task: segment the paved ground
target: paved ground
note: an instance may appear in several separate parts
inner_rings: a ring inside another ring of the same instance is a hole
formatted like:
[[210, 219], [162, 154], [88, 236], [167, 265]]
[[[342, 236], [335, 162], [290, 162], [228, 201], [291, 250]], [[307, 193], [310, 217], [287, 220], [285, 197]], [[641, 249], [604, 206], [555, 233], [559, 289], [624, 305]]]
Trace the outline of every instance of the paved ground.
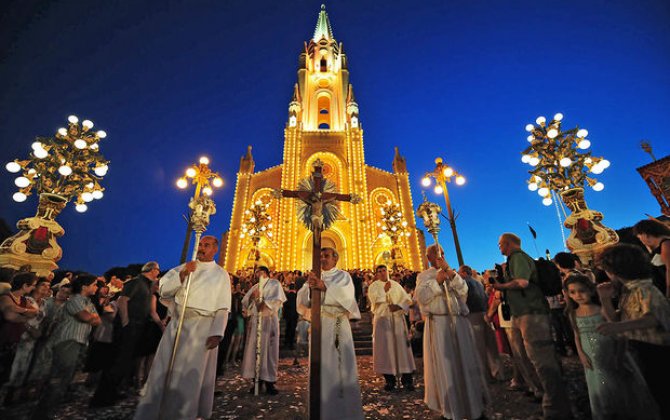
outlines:
[[[247, 394], [250, 384], [239, 376], [239, 370], [231, 368], [218, 380], [213, 419], [304, 419], [306, 411], [307, 360], [303, 358], [299, 367], [292, 366], [292, 359], [288, 358], [280, 361], [278, 388], [281, 394], [271, 397], [263, 395], [257, 397]], [[358, 363], [365, 415], [369, 419], [439, 419], [438, 415], [429, 411], [423, 402], [423, 380], [421, 359], [417, 359], [416, 391], [410, 392], [398, 391], [390, 393], [383, 391], [383, 379], [372, 374], [372, 356], [359, 356]], [[56, 412], [56, 419], [79, 420], [89, 419], [104, 420], [130, 420], [139, 397], [130, 397], [113, 407], [102, 409], [88, 409], [87, 403], [92, 391], [84, 386], [84, 377], [80, 375], [75, 385], [72, 400], [62, 405]], [[541, 419], [541, 405], [520, 392], [507, 391], [501, 382], [490, 386], [492, 403], [487, 411], [487, 416], [492, 419]], [[573, 411], [577, 419], [589, 419], [588, 401], [582, 370], [577, 358], [562, 358], [569, 394], [572, 400]], [[28, 402], [0, 412], [0, 419], [28, 419], [35, 402]]]

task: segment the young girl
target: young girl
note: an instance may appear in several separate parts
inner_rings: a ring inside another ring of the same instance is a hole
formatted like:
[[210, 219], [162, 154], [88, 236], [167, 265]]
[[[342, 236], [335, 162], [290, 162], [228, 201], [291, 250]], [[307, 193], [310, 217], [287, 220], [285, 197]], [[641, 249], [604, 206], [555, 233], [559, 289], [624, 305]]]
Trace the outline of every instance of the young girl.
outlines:
[[571, 274], [563, 284], [568, 297], [566, 312], [574, 330], [577, 350], [580, 360], [584, 367], [592, 415], [592, 419], [630, 418], [645, 419], [655, 419], [659, 418], [655, 403], [638, 368], [625, 348], [625, 343], [621, 340], [600, 334], [596, 328], [604, 322], [594, 283], [583, 274]]

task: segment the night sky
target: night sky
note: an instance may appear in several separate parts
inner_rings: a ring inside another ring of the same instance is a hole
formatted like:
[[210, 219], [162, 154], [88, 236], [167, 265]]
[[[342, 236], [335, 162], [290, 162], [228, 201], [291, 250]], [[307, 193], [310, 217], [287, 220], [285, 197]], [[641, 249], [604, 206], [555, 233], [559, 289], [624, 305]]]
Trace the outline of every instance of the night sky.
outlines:
[[[563, 127], [587, 127], [594, 155], [607, 157], [613, 164], [598, 178], [606, 185], [603, 192], [586, 191], [588, 205], [605, 213], [604, 224], [615, 229], [632, 225], [646, 214], [659, 215], [660, 208], [635, 169], [652, 159], [638, 147], [642, 139], [650, 140], [657, 158], [670, 154], [667, 125], [670, 97], [670, 4], [667, 0], [511, 1], [367, 1], [339, 0], [326, 4], [336, 40], [344, 43], [363, 128], [367, 163], [390, 171], [394, 145], [407, 158], [415, 207], [421, 202], [421, 178], [439, 155], [467, 178], [465, 186], [450, 189], [465, 261], [480, 270], [502, 260], [496, 238], [504, 230], [519, 233], [527, 250], [536, 255], [527, 222], [538, 231], [537, 248], [558, 252], [563, 248], [556, 208], [542, 205], [540, 197], [526, 188], [528, 166], [520, 162], [520, 152], [527, 146], [525, 126], [540, 114], [550, 118], [558, 111], [565, 115]], [[35, 214], [36, 196], [21, 204], [12, 201], [14, 175], [4, 170], [4, 163], [27, 155], [35, 135], [53, 135], [71, 113], [90, 120], [109, 134], [100, 147], [110, 164], [104, 199], [89, 204], [89, 212], [78, 214], [71, 203], [57, 219], [67, 232], [59, 241], [65, 252], [60, 267], [101, 273], [111, 267], [155, 259], [165, 268], [177, 264], [185, 231], [183, 218], [190, 193], [175, 188], [175, 180], [203, 154], [210, 156], [212, 168], [222, 174], [227, 184], [213, 196], [219, 208], [208, 231], [218, 236], [228, 229], [238, 163], [250, 143], [258, 171], [281, 163], [284, 127], [303, 42], [312, 37], [321, 1], [15, 1], [3, 1], [0, 11], [0, 162], [0, 216], [13, 226], [17, 219]], [[457, 264], [447, 221], [440, 236], [451, 265]], [[443, 206], [443, 199], [430, 191], [427, 196]]]

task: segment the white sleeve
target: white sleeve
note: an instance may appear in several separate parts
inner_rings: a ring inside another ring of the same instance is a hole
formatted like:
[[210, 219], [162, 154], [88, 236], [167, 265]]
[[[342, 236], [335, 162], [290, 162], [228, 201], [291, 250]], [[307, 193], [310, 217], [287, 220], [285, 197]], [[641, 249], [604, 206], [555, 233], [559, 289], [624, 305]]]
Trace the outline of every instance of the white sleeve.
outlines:
[[454, 293], [458, 298], [467, 298], [468, 288], [467, 284], [460, 275], [456, 273], [454, 278], [449, 282], [447, 284], [448, 289]]
[[178, 292], [182, 285], [181, 280], [180, 282], [178, 267], [170, 270], [162, 277], [159, 283], [159, 293], [162, 298], [173, 298]]
[[311, 320], [311, 307], [310, 290], [306, 281], [301, 289], [297, 292], [296, 301], [297, 312], [301, 315], [307, 320]]
[[228, 309], [221, 309], [216, 312], [215, 316], [212, 321], [210, 328], [209, 337], [214, 336], [218, 336], [223, 337], [225, 333], [226, 326], [228, 318]]

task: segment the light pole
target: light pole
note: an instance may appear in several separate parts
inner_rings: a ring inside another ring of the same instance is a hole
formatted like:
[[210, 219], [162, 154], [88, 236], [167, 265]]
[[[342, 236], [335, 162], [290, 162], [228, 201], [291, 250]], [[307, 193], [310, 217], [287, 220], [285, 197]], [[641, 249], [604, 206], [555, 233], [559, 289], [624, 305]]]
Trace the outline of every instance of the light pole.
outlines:
[[604, 184], [596, 180], [593, 174], [600, 175], [611, 163], [602, 157], [594, 157], [589, 150], [591, 143], [586, 137], [589, 131], [577, 127], [566, 130], [561, 129], [563, 114], [557, 113], [549, 123], [544, 116], [537, 117], [535, 124], [527, 124], [526, 129], [529, 133], [527, 139], [530, 144], [523, 152], [521, 160], [531, 166], [528, 189], [536, 192], [543, 198], [542, 203], [547, 206], [553, 203], [551, 196], [559, 196], [571, 212], [563, 224], [572, 231], [565, 243], [569, 249], [579, 255], [584, 263], [588, 263], [599, 249], [618, 241], [618, 235], [611, 229], [601, 224], [604, 214], [587, 208], [584, 198], [584, 185], [588, 184], [594, 191], [603, 191]]
[[447, 184], [453, 181], [460, 186], [466, 182], [465, 177], [456, 172], [453, 168], [443, 163], [443, 159], [439, 157], [435, 159], [436, 168], [431, 172], [426, 173], [422, 181], [423, 187], [429, 187], [431, 184], [431, 178], [435, 179], [436, 183], [434, 190], [435, 194], [443, 194], [447, 208], [448, 214], [448, 218], [452, 232], [458, 261], [460, 266], [464, 265], [464, 262], [461, 250], [456, 227], [456, 223], [451, 204]]
[[[218, 173], [212, 172], [208, 165], [210, 162], [206, 156], [202, 156], [199, 160], [199, 162], [186, 169], [184, 177], [179, 178], [176, 182], [177, 187], [181, 189], [186, 189], [189, 184], [189, 178], [196, 187], [194, 192], [193, 199], [195, 201], [202, 195], [209, 197], [213, 194], [213, 188], [219, 188], [223, 186], [223, 180]], [[189, 210], [189, 214], [186, 233], [179, 264], [183, 264], [186, 260], [189, 247], [192, 229], [191, 221], [192, 217], [192, 210]]]
[[252, 261], [255, 269], [260, 258], [260, 241], [264, 236], [271, 240], [273, 235], [272, 230], [272, 219], [268, 212], [270, 206], [270, 202], [264, 203], [260, 200], [256, 200], [252, 206], [245, 211], [240, 238], [249, 237], [252, 244], [252, 248], [246, 261]]
[[10, 267], [18, 270], [27, 266], [39, 276], [46, 276], [58, 267], [56, 263], [62, 257], [62, 250], [55, 240], [64, 234], [64, 229], [54, 220], [70, 200], [75, 201], [75, 210], [83, 214], [88, 208], [87, 203], [102, 198], [104, 189], [99, 183], [108, 171], [108, 162], [101, 153], [99, 144], [107, 135], [105, 131], [93, 131], [93, 121], [85, 120], [80, 123], [78, 117], [71, 115], [68, 119], [68, 128], [59, 128], [53, 137], [37, 137], [32, 144], [32, 152], [26, 160], [15, 160], [5, 165], [8, 171], [19, 175], [15, 180], [15, 184], [20, 190], [13, 195], [14, 201], [23, 202], [34, 192], [40, 195], [37, 214], [33, 217], [20, 220], [17, 225], [20, 230], [17, 234], [5, 240], [0, 247], [0, 265]]

